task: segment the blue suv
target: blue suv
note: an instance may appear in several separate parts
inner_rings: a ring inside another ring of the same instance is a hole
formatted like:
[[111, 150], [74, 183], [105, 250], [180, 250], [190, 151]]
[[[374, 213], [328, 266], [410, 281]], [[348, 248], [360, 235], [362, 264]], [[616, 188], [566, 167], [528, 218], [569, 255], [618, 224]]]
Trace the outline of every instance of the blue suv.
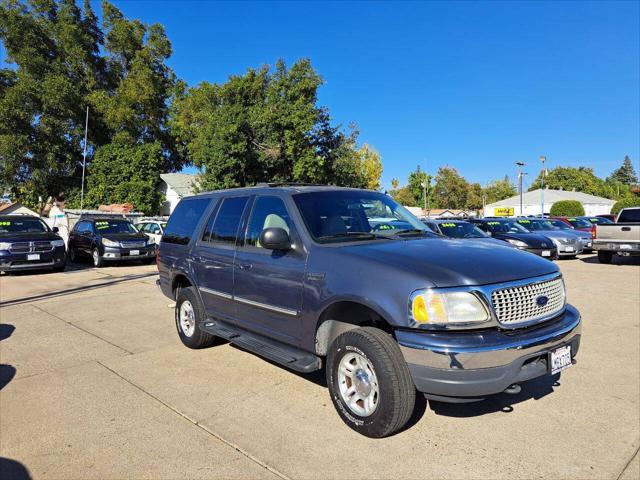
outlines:
[[181, 341], [190, 349], [212, 346], [217, 336], [298, 372], [309, 372], [325, 368], [328, 388], [337, 412], [348, 426], [369, 437], [384, 437], [401, 429], [411, 417], [417, 391], [431, 399], [453, 402], [477, 401], [499, 392], [520, 392], [520, 383], [545, 375], [554, 375], [571, 366], [579, 349], [581, 322], [578, 311], [566, 303], [564, 281], [556, 264], [505, 245], [444, 238], [429, 232], [425, 225], [387, 195], [372, 191], [323, 186], [267, 184], [254, 187], [210, 192], [183, 199], [170, 218], [159, 246], [159, 286], [165, 295], [175, 300], [175, 324]]

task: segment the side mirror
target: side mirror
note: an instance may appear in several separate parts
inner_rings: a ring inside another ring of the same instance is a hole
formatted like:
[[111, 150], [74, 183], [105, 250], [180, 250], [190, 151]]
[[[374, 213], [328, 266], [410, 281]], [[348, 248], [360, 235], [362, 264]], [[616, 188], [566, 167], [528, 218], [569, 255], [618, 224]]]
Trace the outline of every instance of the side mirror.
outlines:
[[291, 249], [291, 241], [287, 232], [281, 228], [265, 228], [261, 233], [259, 239], [260, 245], [264, 248], [274, 250], [279, 250], [283, 251]]
[[53, 227], [52, 230], [53, 233], [57, 233], [59, 232], [59, 228], [57, 227]]
[[484, 232], [489, 236], [492, 236], [492, 233], [490, 231], [486, 231], [488, 232]]
[[161, 233], [160, 229], [155, 229], [153, 232], [153, 234], [159, 234]]

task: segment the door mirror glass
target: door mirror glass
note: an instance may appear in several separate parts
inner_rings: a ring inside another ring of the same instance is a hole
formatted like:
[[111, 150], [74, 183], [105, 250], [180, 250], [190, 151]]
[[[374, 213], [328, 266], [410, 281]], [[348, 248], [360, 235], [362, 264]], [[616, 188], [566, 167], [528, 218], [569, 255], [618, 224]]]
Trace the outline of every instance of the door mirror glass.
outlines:
[[159, 234], [161, 233], [160, 229], [156, 228], [157, 229], [153, 230], [153, 234]]
[[276, 228], [266, 228], [261, 232], [259, 240], [260, 245], [264, 248], [274, 250], [279, 250], [283, 251], [291, 249], [291, 241], [288, 233], [282, 228], [274, 227]]
[[59, 228], [57, 227], [53, 227], [52, 230], [53, 233], [57, 233], [59, 232]]

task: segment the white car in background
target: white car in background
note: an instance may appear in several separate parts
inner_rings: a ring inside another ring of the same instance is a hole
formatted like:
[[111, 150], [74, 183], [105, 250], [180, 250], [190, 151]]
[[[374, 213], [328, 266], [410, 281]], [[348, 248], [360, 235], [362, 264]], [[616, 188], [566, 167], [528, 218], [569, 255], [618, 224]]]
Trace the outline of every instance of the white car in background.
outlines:
[[141, 232], [144, 233], [154, 240], [155, 244], [159, 245], [162, 235], [167, 224], [167, 221], [163, 220], [142, 220], [136, 224], [136, 228]]

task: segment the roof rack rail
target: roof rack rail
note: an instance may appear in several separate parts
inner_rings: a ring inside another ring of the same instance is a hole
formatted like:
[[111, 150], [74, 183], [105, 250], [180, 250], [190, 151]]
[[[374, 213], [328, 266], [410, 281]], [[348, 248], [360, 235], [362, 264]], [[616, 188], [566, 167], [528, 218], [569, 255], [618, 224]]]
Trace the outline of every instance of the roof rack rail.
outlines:
[[330, 186], [330, 185], [318, 183], [294, 182], [261, 182], [254, 185], [257, 187], [269, 187], [274, 188], [272, 187], [291, 186], [293, 187], [298, 186]]

